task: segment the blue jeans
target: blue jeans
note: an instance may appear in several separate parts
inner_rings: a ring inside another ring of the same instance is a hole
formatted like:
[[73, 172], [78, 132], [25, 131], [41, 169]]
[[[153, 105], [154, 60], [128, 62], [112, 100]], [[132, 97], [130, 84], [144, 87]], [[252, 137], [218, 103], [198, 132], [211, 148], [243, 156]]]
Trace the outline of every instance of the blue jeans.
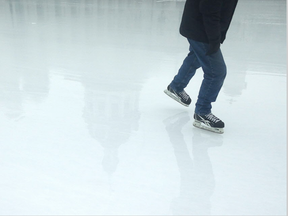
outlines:
[[186, 87], [198, 68], [202, 67], [204, 74], [204, 78], [201, 85], [197, 100], [195, 109], [195, 113], [201, 115], [210, 114], [212, 107], [211, 103], [216, 101], [216, 99], [223, 84], [226, 76], [226, 66], [220, 49], [215, 53], [211, 55], [206, 55], [206, 53], [209, 48], [209, 44], [195, 41], [190, 39], [188, 39], [190, 46], [188, 55], [185, 59], [177, 74], [174, 78], [170, 85], [171, 88], [178, 92], [183, 91], [185, 87]]

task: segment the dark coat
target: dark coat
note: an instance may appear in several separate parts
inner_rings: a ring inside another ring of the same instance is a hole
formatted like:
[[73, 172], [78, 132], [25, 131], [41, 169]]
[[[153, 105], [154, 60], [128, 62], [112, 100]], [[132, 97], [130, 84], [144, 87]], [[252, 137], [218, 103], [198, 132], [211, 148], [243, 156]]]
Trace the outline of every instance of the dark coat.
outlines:
[[226, 34], [232, 19], [238, 0], [187, 0], [185, 6], [184, 10], [181, 24], [180, 29], [180, 33], [185, 37], [197, 41], [212, 44], [218, 44], [223, 43], [226, 37]]

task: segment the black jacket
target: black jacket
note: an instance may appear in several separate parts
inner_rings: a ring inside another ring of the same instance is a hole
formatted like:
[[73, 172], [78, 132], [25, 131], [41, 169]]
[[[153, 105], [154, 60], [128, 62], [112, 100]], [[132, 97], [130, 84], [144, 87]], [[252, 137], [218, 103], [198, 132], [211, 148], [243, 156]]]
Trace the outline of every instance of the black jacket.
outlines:
[[226, 34], [232, 19], [238, 0], [187, 0], [185, 6], [181, 23], [180, 30], [181, 35], [187, 38], [202, 42], [216, 45], [217, 43], [220, 47], [220, 43], [223, 43], [226, 37]]

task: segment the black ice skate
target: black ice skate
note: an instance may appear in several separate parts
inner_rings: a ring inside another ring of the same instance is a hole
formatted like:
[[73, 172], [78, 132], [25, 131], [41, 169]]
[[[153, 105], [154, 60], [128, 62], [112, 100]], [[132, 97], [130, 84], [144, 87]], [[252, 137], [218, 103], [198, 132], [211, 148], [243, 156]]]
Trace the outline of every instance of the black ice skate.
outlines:
[[210, 114], [204, 115], [202, 115], [194, 114], [194, 118], [195, 120], [193, 124], [193, 126], [210, 131], [217, 133], [221, 133], [220, 134], [224, 133], [224, 122], [211, 113]]
[[180, 92], [177, 92], [173, 90], [170, 86], [170, 84], [164, 91], [167, 95], [176, 101], [183, 105], [188, 107], [191, 102], [191, 98], [190, 97], [184, 90]]

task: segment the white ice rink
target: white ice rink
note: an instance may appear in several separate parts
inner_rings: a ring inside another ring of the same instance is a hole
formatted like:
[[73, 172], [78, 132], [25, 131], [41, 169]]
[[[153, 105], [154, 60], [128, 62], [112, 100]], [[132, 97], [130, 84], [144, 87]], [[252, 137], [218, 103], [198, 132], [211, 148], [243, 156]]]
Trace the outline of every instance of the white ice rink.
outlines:
[[226, 123], [225, 133], [220, 135], [192, 127], [194, 107], [203, 73], [200, 68], [185, 90], [192, 98], [192, 104], [188, 109], [162, 93], [177, 72], [188, 52], [188, 43], [178, 32], [184, 4], [182, 0], [0, 0], [0, 207], [0, 215], [276, 215], [286, 215], [286, 0], [240, 0], [222, 50], [228, 69], [228, 74], [217, 101], [213, 106], [213, 112]]

